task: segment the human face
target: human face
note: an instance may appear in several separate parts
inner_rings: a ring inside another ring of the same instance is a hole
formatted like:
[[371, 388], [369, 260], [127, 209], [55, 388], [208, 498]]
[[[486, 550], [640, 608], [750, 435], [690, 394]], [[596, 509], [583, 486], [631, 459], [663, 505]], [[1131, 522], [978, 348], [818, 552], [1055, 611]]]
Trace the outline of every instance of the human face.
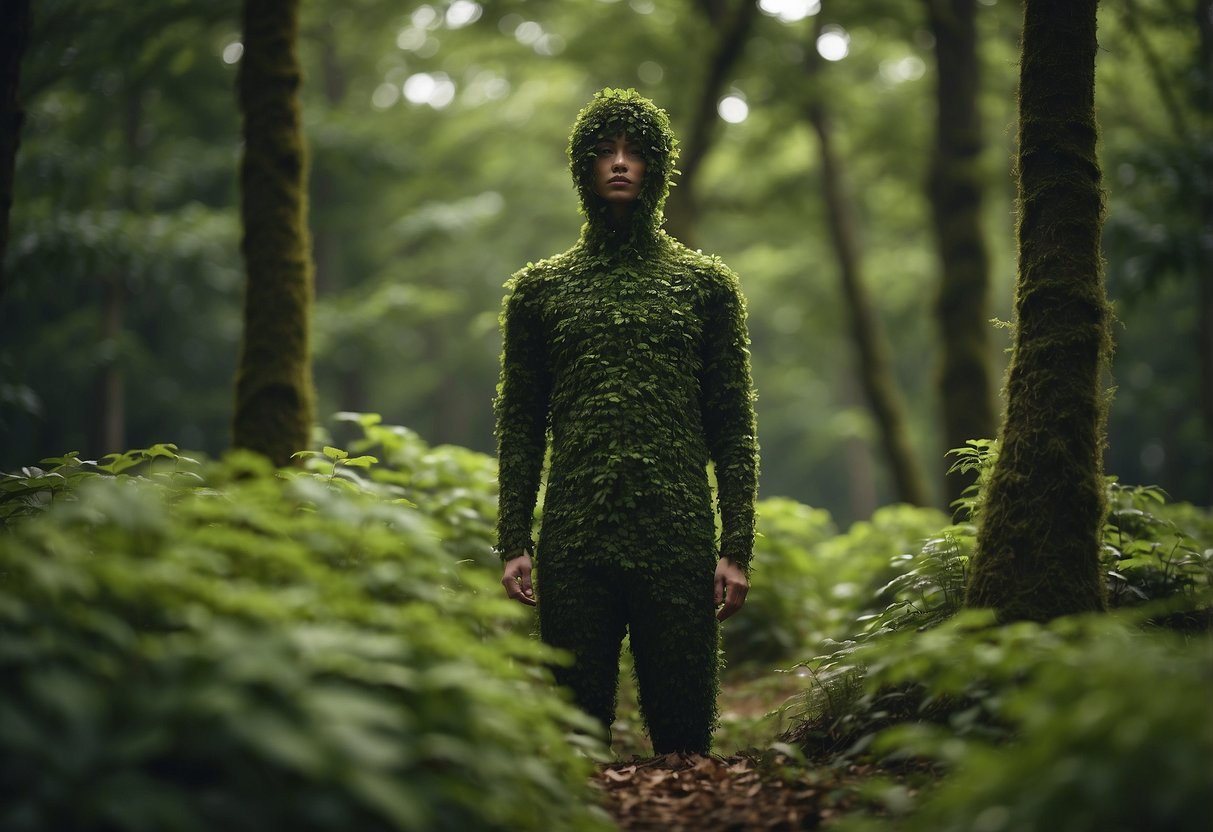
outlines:
[[639, 145], [622, 134], [610, 138], [605, 138], [596, 143], [594, 171], [594, 192], [614, 206], [623, 207], [635, 201], [640, 193], [647, 165]]

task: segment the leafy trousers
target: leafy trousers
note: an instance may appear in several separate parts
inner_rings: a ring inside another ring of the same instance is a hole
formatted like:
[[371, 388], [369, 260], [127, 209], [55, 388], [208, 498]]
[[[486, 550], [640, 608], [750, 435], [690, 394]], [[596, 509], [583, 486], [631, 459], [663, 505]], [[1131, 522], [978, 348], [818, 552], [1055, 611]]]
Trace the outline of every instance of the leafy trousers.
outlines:
[[630, 636], [641, 712], [656, 754], [679, 751], [707, 754], [715, 721], [719, 678], [718, 628], [713, 599], [714, 558], [709, 555], [693, 559], [681, 557], [671, 562], [651, 559], [643, 566], [606, 563], [569, 552], [549, 552], [539, 561], [536, 577], [540, 634], [545, 643], [571, 652], [574, 664], [553, 668], [557, 683], [570, 688], [579, 707], [609, 729], [615, 718], [620, 651], [625, 632]]

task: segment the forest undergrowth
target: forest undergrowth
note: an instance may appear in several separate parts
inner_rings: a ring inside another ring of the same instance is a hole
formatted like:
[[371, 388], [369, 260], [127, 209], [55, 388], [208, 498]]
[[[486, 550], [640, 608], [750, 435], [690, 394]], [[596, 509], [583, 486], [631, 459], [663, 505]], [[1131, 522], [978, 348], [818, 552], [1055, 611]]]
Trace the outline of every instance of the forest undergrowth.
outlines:
[[[551, 685], [546, 665], [559, 659], [535, 640], [530, 612], [500, 598], [492, 544], [496, 473], [491, 458], [457, 447], [430, 447], [414, 433], [367, 414], [341, 414], [329, 445], [302, 455], [300, 469], [275, 470], [244, 454], [211, 462], [163, 444], [89, 462], [72, 453], [0, 476], [0, 674], [11, 681], [0, 695], [0, 827], [13, 830], [211, 828], [389, 829], [800, 828], [887, 829], [1208, 829], [1210, 824], [1213, 667], [1209, 623], [1213, 519], [1206, 510], [1169, 503], [1158, 489], [1109, 481], [1103, 564], [1111, 613], [993, 628], [987, 616], [960, 609], [982, 494], [976, 489], [953, 519], [933, 510], [890, 505], [844, 531], [823, 511], [784, 499], [762, 500], [752, 588], [745, 611], [724, 626], [721, 722], [712, 757], [650, 756], [625, 663], [619, 713], [610, 748]], [[995, 448], [976, 442], [960, 454], [960, 465], [985, 471]]]

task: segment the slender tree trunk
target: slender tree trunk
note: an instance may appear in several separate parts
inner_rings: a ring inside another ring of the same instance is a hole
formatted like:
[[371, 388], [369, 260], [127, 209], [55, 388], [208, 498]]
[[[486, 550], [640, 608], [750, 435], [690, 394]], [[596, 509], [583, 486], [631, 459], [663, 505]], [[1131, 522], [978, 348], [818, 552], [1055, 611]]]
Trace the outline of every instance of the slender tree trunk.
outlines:
[[[842, 290], [858, 358], [858, 367], [864, 393], [877, 424], [884, 457], [891, 470], [896, 497], [899, 501], [924, 506], [932, 504], [927, 482], [908, 436], [904, 405], [892, 374], [889, 345], [862, 278], [860, 253], [856, 237], [854, 211], [839, 158], [834, 147], [831, 123], [820, 90], [820, 84], [815, 84], [807, 110], [808, 119], [817, 135], [822, 177], [822, 187], [832, 244], [837, 259]], [[811, 49], [805, 66], [815, 80], [819, 77], [820, 57]]]
[[[870, 518], [879, 505], [873, 456], [870, 443], [861, 437], [852, 435], [844, 440], [844, 456], [847, 467], [847, 477], [846, 490], [850, 512], [849, 522]], [[860, 407], [864, 406], [863, 395], [859, 388], [858, 380], [854, 375], [848, 374], [843, 391], [843, 398], [849, 408], [852, 403]]]
[[[983, 145], [978, 99], [980, 74], [976, 38], [976, 0], [926, 0], [930, 28], [935, 39], [937, 94], [936, 144], [928, 188], [941, 270], [940, 287], [935, 310], [941, 336], [942, 366], [939, 380], [945, 449], [963, 447], [967, 440], [993, 437], [998, 426], [991, 392], [990, 349], [988, 333], [988, 259], [981, 224], [983, 190], [979, 163]], [[946, 501], [951, 505], [973, 481], [973, 477], [955, 473], [945, 479]]]
[[121, 274], [111, 274], [104, 281], [103, 322], [103, 343], [108, 345], [108, 354], [102, 370], [101, 389], [100, 437], [102, 453], [123, 453], [126, 449], [125, 385], [121, 345], [123, 339], [125, 299], [126, 295], [125, 282]]
[[[1199, 285], [1199, 336], [1202, 414], [1205, 440], [1202, 465], [1205, 476], [1205, 499], [1208, 505], [1213, 506], [1213, 240], [1207, 232], [1201, 239], [1202, 244], [1196, 277]], [[1197, 83], [1196, 97], [1205, 137], [1209, 136], [1213, 130], [1213, 0], [1196, 0], [1195, 16], [1199, 34], [1199, 69], [1196, 75]], [[1203, 155], [1204, 186], [1201, 190], [1201, 211], [1205, 229], [1213, 228], [1213, 157], [1206, 151]]]
[[[93, 444], [99, 453], [120, 453], [127, 450], [125, 396], [124, 319], [128, 296], [126, 276], [119, 270], [105, 274], [102, 282], [101, 319], [102, 330], [100, 340], [102, 361], [98, 370], [97, 388], [100, 405], [93, 431]], [[145, 110], [145, 82], [141, 77], [128, 77], [123, 95], [122, 158], [125, 180], [119, 207], [130, 214], [141, 214], [144, 207], [139, 190], [135, 187], [142, 151], [141, 133]]]
[[306, 169], [298, 99], [301, 74], [296, 51], [298, 32], [298, 0], [244, 0], [244, 47], [238, 83], [240, 105], [244, 116], [245, 151], [241, 167], [241, 208], [244, 231], [242, 247], [247, 273], [244, 309], [244, 331], [236, 385], [233, 444], [267, 455], [277, 465], [287, 464], [294, 452], [308, 447], [314, 407], [309, 347], [312, 277], [306, 222], [305, 187]]
[[999, 457], [992, 473], [980, 527], [967, 605], [995, 609], [1001, 620], [1041, 620], [1105, 608], [1098, 553], [1105, 510], [1102, 464], [1105, 412], [1101, 375], [1109, 359], [1109, 313], [1101, 270], [1100, 235], [1103, 216], [1101, 177], [1095, 150], [1094, 75], [1097, 0], [1025, 0], [1019, 93], [1018, 230], [1019, 248], [1015, 337], [1007, 384], [1007, 414], [1002, 427]]
[[667, 227], [672, 235], [688, 246], [695, 247], [698, 206], [695, 190], [698, 172], [711, 146], [714, 129], [717, 124], [717, 102], [728, 74], [737, 63], [756, 14], [757, 4], [751, 0], [738, 0], [734, 4], [723, 0], [701, 0], [702, 10], [719, 36], [708, 58], [705, 74], [680, 153], [677, 186], [671, 190], [666, 209]]
[[0, 102], [0, 302], [3, 298], [7, 282], [4, 265], [9, 235], [10, 216], [13, 203], [15, 166], [24, 114], [20, 98], [20, 64], [28, 43], [31, 12], [31, 0], [0, 0]]

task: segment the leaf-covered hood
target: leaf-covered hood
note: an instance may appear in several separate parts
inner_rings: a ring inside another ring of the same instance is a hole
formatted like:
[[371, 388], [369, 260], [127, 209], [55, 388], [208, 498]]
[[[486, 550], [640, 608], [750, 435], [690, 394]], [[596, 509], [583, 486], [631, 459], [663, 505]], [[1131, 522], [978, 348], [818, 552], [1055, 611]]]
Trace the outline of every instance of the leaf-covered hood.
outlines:
[[[568, 150], [570, 167], [587, 223], [582, 232], [582, 241], [594, 247], [626, 248], [644, 248], [657, 241], [664, 218], [663, 208], [671, 186], [678, 154], [678, 144], [665, 111], [633, 90], [606, 88], [596, 93], [578, 115], [571, 132]], [[642, 147], [646, 163], [646, 170], [629, 229], [616, 228], [610, 216], [608, 203], [593, 191], [593, 170], [597, 143], [604, 138], [612, 138], [622, 133]]]

